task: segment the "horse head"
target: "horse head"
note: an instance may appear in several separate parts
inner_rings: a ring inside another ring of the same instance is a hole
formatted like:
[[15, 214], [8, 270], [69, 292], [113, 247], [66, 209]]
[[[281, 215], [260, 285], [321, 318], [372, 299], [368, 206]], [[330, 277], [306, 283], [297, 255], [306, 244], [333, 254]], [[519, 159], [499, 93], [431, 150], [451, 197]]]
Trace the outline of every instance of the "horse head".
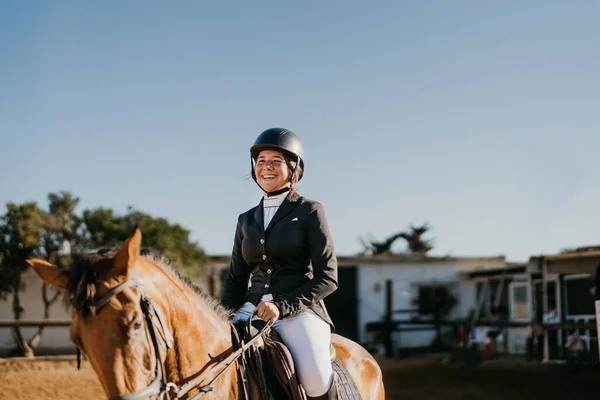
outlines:
[[34, 258], [26, 261], [43, 280], [64, 291], [68, 303], [72, 309], [70, 335], [72, 341], [88, 358], [107, 396], [112, 399], [135, 400], [160, 397], [197, 372], [201, 372], [211, 364], [215, 354], [220, 354], [231, 345], [226, 312], [166, 263], [156, 258], [141, 255], [142, 232], [137, 228], [119, 249], [112, 251], [87, 255], [67, 271], [42, 259]]

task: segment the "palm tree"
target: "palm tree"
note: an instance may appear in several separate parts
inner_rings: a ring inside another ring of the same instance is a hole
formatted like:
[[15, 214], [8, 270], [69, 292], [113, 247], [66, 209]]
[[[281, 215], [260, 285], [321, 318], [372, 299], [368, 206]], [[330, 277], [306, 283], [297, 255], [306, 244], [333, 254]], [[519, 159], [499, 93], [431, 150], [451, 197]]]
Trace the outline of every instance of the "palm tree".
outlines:
[[380, 242], [373, 239], [366, 241], [361, 238], [359, 239], [364, 247], [365, 247], [365, 251], [369, 251], [376, 255], [380, 255], [384, 254], [388, 255], [391, 254], [391, 247], [394, 242], [404, 234], [403, 232], [399, 232], [388, 237], [384, 240]]
[[397, 239], [402, 238], [407, 241], [407, 249], [409, 254], [421, 254], [423, 255], [430, 251], [433, 247], [431, 239], [427, 240], [422, 237], [430, 228], [427, 223], [420, 226], [414, 226], [411, 224], [408, 232], [399, 232], [391, 235], [382, 241], [378, 241], [373, 238], [366, 240], [359, 238], [360, 241], [365, 249], [365, 253], [369, 252], [374, 255], [391, 255], [391, 247]]
[[433, 248], [432, 244], [432, 240], [427, 240], [423, 239], [423, 236], [430, 228], [427, 223], [416, 227], [411, 224], [409, 233], [401, 233], [400, 236], [407, 241], [407, 244], [409, 252], [415, 254], [425, 254]]

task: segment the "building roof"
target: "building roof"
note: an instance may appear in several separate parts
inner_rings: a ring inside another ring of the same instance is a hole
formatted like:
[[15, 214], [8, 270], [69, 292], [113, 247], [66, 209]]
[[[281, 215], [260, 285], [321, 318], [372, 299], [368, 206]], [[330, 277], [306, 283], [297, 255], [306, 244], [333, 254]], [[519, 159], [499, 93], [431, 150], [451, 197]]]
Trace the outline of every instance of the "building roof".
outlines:
[[484, 278], [504, 277], [524, 274], [527, 270], [527, 264], [516, 264], [514, 265], [507, 265], [506, 267], [496, 268], [483, 269], [479, 270], [462, 272], [461, 274], [463, 277], [468, 279], [481, 278], [486, 277]]
[[583, 258], [587, 258], [600, 257], [600, 250], [594, 250], [592, 251], [579, 251], [550, 255], [542, 256], [544, 260], [549, 261], [570, 260], [574, 260]]
[[541, 272], [544, 264], [548, 273], [555, 274], [594, 274], [600, 263], [600, 247], [596, 246], [590, 247], [581, 247], [572, 251], [555, 254], [534, 256], [529, 259], [530, 270]]
[[[391, 255], [373, 255], [373, 256], [359, 255], [349, 256], [337, 255], [338, 265], [343, 266], [366, 265], [413, 264], [445, 263], [449, 264], [466, 263], [471, 265], [480, 263], [482, 267], [491, 264], [496, 266], [505, 264], [505, 256], [475, 257], [432, 256], [428, 256], [409, 254], [395, 254]], [[219, 264], [224, 263], [229, 263], [230, 255], [208, 255], [211, 262]]]

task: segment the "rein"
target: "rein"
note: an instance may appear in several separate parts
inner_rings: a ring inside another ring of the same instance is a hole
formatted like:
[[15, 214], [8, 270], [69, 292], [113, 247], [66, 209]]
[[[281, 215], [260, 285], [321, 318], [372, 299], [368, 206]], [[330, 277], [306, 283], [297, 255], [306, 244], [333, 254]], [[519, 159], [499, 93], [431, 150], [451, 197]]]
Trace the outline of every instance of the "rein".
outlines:
[[[199, 393], [189, 399], [195, 400], [214, 390], [213, 383], [232, 365], [242, 356], [244, 352], [258, 340], [271, 326], [273, 322], [268, 322], [259, 332], [246, 342], [242, 342], [239, 348], [227, 357], [200, 375], [179, 387], [174, 382], [169, 382], [164, 364], [160, 360], [160, 348], [162, 348], [165, 352], [173, 346], [174, 339], [166, 323], [163, 315], [143, 289], [143, 282], [133, 270], [130, 279], [112, 289], [96, 302], [96, 312], [106, 305], [112, 298], [130, 287], [137, 287], [141, 294], [140, 305], [146, 321], [145, 332], [150, 335], [150, 339], [153, 346], [156, 363], [155, 377], [149, 385], [133, 393], [119, 396], [113, 396], [108, 400], [132, 400], [145, 399], [156, 394], [160, 400], [171, 399], [170, 392], [174, 392], [174, 399], [180, 399], [194, 389], [198, 389]], [[77, 368], [80, 369], [80, 351], [77, 347]], [[220, 370], [208, 383], [201, 385], [199, 384]], [[248, 321], [249, 324], [257, 311], [254, 311]], [[160, 328], [153, 322], [154, 320], [158, 321]], [[236, 327], [232, 325], [234, 332]], [[162, 341], [157, 340], [160, 336]]]

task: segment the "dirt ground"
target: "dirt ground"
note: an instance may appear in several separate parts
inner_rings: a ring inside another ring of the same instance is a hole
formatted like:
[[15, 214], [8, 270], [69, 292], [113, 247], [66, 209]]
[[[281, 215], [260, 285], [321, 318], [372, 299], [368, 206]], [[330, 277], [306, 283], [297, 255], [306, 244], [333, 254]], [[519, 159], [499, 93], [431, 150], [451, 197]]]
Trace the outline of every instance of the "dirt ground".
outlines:
[[40, 357], [36, 360], [0, 359], [0, 399], [38, 400], [55, 399], [104, 399], [105, 397], [95, 373], [88, 362], [82, 362], [81, 370], [77, 370], [76, 358], [70, 357]]
[[[478, 365], [442, 364], [432, 357], [420, 357], [401, 360], [379, 360], [383, 370], [387, 394], [386, 399], [418, 400], [441, 399], [449, 400], [484, 399], [488, 400], [503, 399], [545, 399], [586, 398], [596, 390], [600, 370], [592, 371], [561, 366], [521, 365]], [[0, 399], [21, 399], [36, 400], [59, 399], [104, 399], [103, 393], [95, 375], [88, 362], [82, 362], [82, 369], [78, 372], [74, 357], [42, 357], [36, 360], [0, 359]]]
[[587, 398], [597, 390], [597, 384], [600, 373], [599, 368], [565, 366], [561, 365], [517, 364], [486, 364], [482, 365], [466, 364], [442, 364], [431, 359], [418, 359], [395, 362], [379, 360], [384, 372], [384, 381], [386, 388], [387, 399], [396, 399], [427, 400], [431, 399], [458, 400], [474, 399], [497, 400], [503, 399], [516, 400], [547, 400], [575, 398]]

